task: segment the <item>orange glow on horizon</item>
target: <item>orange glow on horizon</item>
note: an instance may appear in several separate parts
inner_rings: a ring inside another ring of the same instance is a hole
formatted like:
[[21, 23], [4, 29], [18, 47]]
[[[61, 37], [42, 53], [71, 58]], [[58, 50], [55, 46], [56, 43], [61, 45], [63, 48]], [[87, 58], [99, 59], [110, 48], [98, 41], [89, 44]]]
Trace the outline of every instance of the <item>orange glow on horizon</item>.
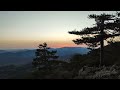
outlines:
[[65, 43], [60, 43], [62, 44], [51, 45], [47, 45], [53, 48], [57, 48], [68, 47], [86, 47], [86, 45], [77, 45], [73, 43], [69, 44]]
[[[31, 41], [26, 40], [28, 41], [24, 40], [19, 40], [15, 41], [17, 40], [11, 41], [6, 41], [8, 40], [4, 41], [0, 41], [0, 48], [3, 49], [7, 48], [11, 49], [16, 48], [22, 49], [23, 48], [38, 48], [38, 45], [44, 43], [43, 41], [33, 41], [29, 40]], [[55, 48], [68, 47], [86, 47], [86, 45], [82, 44], [84, 45], [77, 45], [75, 44], [71, 41], [49, 41], [47, 42], [46, 40], [46, 42], [48, 45], [48, 47]]]

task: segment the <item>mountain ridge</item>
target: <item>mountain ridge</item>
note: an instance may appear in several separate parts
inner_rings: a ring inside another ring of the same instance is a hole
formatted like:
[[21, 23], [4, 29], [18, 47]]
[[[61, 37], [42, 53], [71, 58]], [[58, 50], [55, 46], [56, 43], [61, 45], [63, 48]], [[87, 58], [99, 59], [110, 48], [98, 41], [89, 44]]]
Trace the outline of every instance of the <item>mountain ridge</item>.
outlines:
[[[0, 64], [8, 64], [6, 63], [13, 64], [22, 64], [32, 62], [33, 58], [35, 58], [35, 50], [37, 49], [31, 49], [33, 50], [29, 49], [31, 50], [27, 49], [22, 49], [20, 50], [15, 50], [11, 51], [13, 50], [9, 51], [11, 50], [6, 51], [8, 50], [3, 51], [2, 49], [2, 51], [0, 50], [1, 51], [0, 54]], [[68, 60], [72, 55], [73, 57], [73, 55], [78, 53], [79, 54], [85, 54], [90, 50], [86, 48], [76, 47], [64, 47], [62, 48], [52, 48], [49, 50], [57, 50], [56, 56], [57, 55], [60, 57], [57, 59], [62, 60], [66, 60], [67, 59]]]

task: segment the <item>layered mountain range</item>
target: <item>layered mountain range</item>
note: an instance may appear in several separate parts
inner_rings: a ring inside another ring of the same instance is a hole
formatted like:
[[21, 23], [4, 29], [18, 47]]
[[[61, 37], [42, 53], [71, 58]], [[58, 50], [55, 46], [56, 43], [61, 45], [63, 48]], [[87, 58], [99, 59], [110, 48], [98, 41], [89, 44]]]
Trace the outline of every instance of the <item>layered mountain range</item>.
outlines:
[[[17, 49], [15, 50], [0, 50], [0, 65], [15, 64], [26, 64], [32, 62], [33, 58], [35, 58], [35, 49]], [[65, 47], [61, 48], [53, 48], [49, 50], [57, 50], [56, 56], [57, 55], [59, 56], [58, 60], [68, 60], [75, 54], [87, 54], [89, 51], [89, 49], [81, 47]]]

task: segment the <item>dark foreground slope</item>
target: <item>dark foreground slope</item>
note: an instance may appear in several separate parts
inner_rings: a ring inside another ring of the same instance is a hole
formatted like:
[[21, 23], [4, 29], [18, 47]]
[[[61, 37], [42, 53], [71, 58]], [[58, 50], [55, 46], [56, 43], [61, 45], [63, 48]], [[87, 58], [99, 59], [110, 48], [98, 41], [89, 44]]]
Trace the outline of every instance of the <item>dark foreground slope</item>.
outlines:
[[32, 64], [30, 63], [31, 64], [21, 65], [20, 66], [14, 65], [0, 66], [0, 79], [21, 79], [25, 78], [31, 74], [32, 72]]
[[[112, 64], [120, 65], [120, 42], [115, 42], [117, 43], [111, 43], [113, 44], [104, 47], [104, 59], [103, 64], [106, 65], [114, 65]], [[88, 58], [87, 57], [86, 62], [89, 62], [90, 60], [91, 64], [96, 65], [100, 64], [99, 63], [100, 57], [100, 49], [96, 49], [98, 50], [91, 51], [87, 56]]]

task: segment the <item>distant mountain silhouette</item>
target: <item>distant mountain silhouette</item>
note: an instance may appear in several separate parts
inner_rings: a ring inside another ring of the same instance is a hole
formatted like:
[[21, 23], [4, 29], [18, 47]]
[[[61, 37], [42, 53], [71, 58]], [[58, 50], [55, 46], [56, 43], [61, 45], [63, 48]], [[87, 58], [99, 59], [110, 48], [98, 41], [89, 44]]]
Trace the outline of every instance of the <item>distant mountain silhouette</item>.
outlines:
[[0, 65], [2, 65], [5, 64], [3, 65], [10, 64], [23, 64], [31, 62], [34, 56], [35, 56], [34, 53], [35, 55], [35, 50], [22, 50], [18, 51], [6, 51], [2, 53], [0, 53]]
[[[27, 49], [22, 49], [24, 50], [0, 50], [0, 65], [13, 64], [26, 64], [32, 62], [32, 61], [35, 56], [35, 49], [31, 50]], [[79, 54], [87, 54], [89, 51], [90, 50], [86, 48], [76, 47], [65, 47], [61, 48], [53, 48], [49, 50], [57, 50], [57, 55], [59, 55], [59, 58], [57, 59], [62, 60], [67, 60], [73, 55], [78, 53]]]
[[75, 54], [87, 54], [89, 51], [90, 50], [86, 48], [76, 47], [65, 47], [61, 48], [54, 49], [57, 50], [57, 55], [59, 55], [59, 59], [62, 60], [60, 59], [65, 60], [66, 60], [73, 56]]

